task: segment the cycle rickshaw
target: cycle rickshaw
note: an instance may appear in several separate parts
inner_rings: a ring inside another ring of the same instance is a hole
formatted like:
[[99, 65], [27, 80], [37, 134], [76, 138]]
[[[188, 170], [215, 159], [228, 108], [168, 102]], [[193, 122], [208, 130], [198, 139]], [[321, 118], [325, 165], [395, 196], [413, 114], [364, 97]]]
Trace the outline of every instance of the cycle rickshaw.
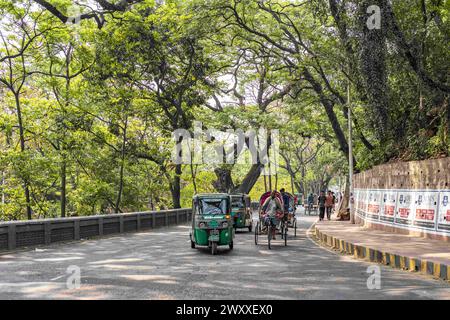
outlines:
[[286, 193], [289, 198], [288, 212], [287, 213], [285, 212], [287, 215], [286, 219], [288, 228], [293, 228], [294, 230], [294, 237], [296, 237], [297, 225], [297, 219], [295, 213], [296, 207], [295, 196], [287, 192]]
[[280, 204], [281, 210], [277, 210], [274, 221], [269, 218], [263, 207], [264, 202], [271, 196], [271, 192], [265, 192], [261, 197], [259, 201], [259, 218], [256, 225], [254, 233], [255, 235], [255, 245], [258, 245], [261, 236], [267, 236], [268, 244], [268, 248], [271, 249], [271, 243], [273, 239], [274, 233], [280, 234], [285, 246], [287, 246], [287, 239], [288, 227], [287, 220], [283, 218], [285, 214], [284, 209], [283, 211], [284, 206], [282, 197], [280, 193], [276, 192], [275, 196], [278, 200]]

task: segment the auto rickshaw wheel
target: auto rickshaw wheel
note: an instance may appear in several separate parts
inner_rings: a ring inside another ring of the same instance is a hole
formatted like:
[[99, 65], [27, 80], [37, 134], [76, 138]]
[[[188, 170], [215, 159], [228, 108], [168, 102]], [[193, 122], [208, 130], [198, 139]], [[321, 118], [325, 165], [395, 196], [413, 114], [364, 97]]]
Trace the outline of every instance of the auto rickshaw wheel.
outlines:
[[216, 255], [217, 253], [217, 242], [212, 242], [211, 247], [211, 251], [212, 255]]
[[191, 240], [191, 248], [194, 249], [195, 249], [195, 242]]
[[252, 225], [251, 223], [248, 227], [249, 232], [252, 232]]
[[256, 226], [254, 231], [255, 237], [255, 245], [259, 244], [258, 243], [258, 239], [259, 227], [259, 221]]
[[234, 245], [232, 240], [229, 244], [229, 249], [232, 250], [233, 250]]

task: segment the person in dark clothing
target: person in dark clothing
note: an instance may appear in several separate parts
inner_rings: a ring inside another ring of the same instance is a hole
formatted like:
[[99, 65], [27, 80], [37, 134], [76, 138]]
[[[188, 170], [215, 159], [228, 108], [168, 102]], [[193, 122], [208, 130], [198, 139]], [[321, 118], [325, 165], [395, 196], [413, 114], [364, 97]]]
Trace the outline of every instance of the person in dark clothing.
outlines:
[[319, 215], [319, 219], [321, 222], [324, 218], [325, 213], [325, 209], [326, 197], [324, 191], [321, 191], [319, 197], [318, 197]]
[[313, 193], [310, 193], [310, 194], [307, 199], [307, 209], [308, 215], [310, 215], [312, 210], [313, 210], [314, 201], [314, 197]]
[[335, 198], [331, 191], [332, 190], [329, 190], [327, 196], [324, 198], [326, 198], [325, 203], [326, 212], [327, 216], [327, 219], [330, 220], [331, 218], [332, 208], [333, 210]]
[[284, 211], [287, 212], [288, 212], [289, 208], [289, 204], [290, 198], [287, 193], [286, 193], [284, 188], [281, 188], [280, 190], [280, 194], [281, 193], [284, 204]]
[[281, 194], [283, 199], [284, 207], [284, 213], [283, 220], [286, 221], [287, 221], [288, 217], [289, 207], [290, 198], [288, 194], [286, 193], [284, 188], [281, 188], [280, 191]]

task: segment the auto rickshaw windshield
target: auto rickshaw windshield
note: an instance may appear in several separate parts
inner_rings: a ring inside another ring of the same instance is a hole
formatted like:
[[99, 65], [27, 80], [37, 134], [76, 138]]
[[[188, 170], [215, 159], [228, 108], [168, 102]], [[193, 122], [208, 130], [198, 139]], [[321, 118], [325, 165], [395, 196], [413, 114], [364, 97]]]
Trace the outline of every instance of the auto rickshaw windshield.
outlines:
[[223, 215], [227, 214], [227, 200], [225, 199], [201, 199], [199, 202], [199, 214], [204, 215]]
[[242, 198], [232, 198], [232, 202], [231, 207], [234, 208], [242, 208], [244, 207], [244, 203]]

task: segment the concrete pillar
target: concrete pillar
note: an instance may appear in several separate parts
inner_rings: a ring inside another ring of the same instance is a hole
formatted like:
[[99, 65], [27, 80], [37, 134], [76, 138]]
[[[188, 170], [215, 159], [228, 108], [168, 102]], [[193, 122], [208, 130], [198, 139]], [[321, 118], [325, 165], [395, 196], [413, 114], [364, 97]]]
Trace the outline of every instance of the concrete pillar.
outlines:
[[99, 236], [103, 236], [103, 217], [99, 217], [98, 220]]
[[50, 244], [51, 242], [51, 221], [50, 223], [49, 221], [44, 223], [44, 243], [46, 244]]
[[79, 220], [75, 220], [74, 223], [74, 240], [80, 240], [80, 222]]
[[120, 226], [119, 228], [119, 232], [122, 233], [124, 232], [124, 217], [121, 215], [119, 218], [119, 222]]
[[141, 214], [139, 213], [137, 214], [136, 215], [137, 227], [137, 231], [140, 231], [141, 229]]
[[8, 249], [10, 250], [14, 250], [16, 247], [16, 226], [14, 225], [9, 225], [8, 230]]

